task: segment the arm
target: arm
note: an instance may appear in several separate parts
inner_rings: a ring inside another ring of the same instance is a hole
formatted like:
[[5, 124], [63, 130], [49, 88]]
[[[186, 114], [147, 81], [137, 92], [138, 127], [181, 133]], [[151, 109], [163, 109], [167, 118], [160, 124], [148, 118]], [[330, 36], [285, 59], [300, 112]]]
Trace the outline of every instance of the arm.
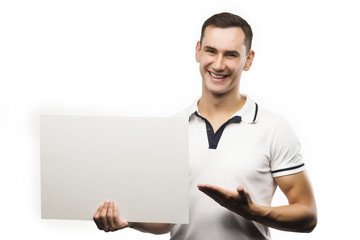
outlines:
[[301, 232], [311, 232], [316, 227], [317, 221], [317, 213], [315, 200], [309, 179], [304, 171], [296, 174], [274, 178], [280, 188], [287, 198], [289, 205], [277, 207], [258, 207], [258, 215], [259, 222], [263, 222], [263, 224], [282, 230]]
[[249, 220], [258, 222], [267, 226], [287, 231], [304, 232], [310, 232], [315, 228], [317, 221], [316, 205], [310, 183], [305, 173], [301, 172], [296, 174], [275, 178], [275, 180], [287, 198], [290, 205], [275, 207], [261, 206], [252, 202], [250, 195], [245, 191], [243, 187], [238, 187], [236, 192], [223, 189], [215, 186], [207, 185], [198, 185], [199, 189], [219, 203], [222, 206], [240, 215]]
[[130, 224], [129, 227], [137, 230], [143, 232], [155, 234], [165, 234], [170, 232], [170, 224], [164, 223], [128, 223]]
[[111, 231], [115, 231], [129, 227], [144, 232], [156, 234], [164, 234], [170, 232], [170, 224], [162, 223], [133, 223], [127, 222], [119, 218], [118, 209], [114, 202], [104, 202], [104, 204], [100, 205], [93, 217], [93, 219], [99, 229], [107, 232]]

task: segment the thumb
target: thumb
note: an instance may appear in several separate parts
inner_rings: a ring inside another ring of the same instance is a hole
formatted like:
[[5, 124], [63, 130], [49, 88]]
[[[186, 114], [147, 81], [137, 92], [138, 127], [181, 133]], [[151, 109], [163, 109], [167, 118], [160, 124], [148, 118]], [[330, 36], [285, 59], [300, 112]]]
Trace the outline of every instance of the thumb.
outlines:
[[240, 185], [239, 187], [238, 185], [237, 191], [239, 194], [241, 201], [242, 201], [247, 204], [253, 203], [252, 202], [252, 200], [248, 192], [246, 191], [245, 191], [244, 187]]
[[237, 191], [241, 197], [245, 198], [246, 197], [246, 193], [244, 187], [240, 185], [240, 186], [237, 187]]

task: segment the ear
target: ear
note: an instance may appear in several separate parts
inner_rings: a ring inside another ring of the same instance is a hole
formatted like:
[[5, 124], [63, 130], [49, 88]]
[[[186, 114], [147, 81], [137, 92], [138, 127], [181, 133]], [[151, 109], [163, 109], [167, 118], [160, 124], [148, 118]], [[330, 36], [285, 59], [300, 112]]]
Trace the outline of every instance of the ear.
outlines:
[[244, 65], [244, 70], [247, 71], [251, 68], [255, 54], [256, 53], [252, 50], [250, 50], [246, 59], [245, 66]]
[[196, 55], [195, 53], [196, 60], [199, 64], [200, 61], [200, 49], [201, 51], [200, 41], [198, 41], [196, 45]]

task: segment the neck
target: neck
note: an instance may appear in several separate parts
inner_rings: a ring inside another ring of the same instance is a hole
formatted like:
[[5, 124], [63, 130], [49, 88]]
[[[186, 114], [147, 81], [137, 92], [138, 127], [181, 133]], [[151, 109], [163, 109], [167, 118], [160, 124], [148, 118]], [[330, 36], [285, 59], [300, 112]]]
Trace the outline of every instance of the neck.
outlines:
[[242, 97], [238, 91], [222, 95], [218, 95], [207, 92], [204, 91], [198, 105], [199, 110], [202, 115], [207, 116], [212, 118], [220, 115], [225, 116], [230, 116], [241, 109], [245, 103], [246, 99], [245, 97]]

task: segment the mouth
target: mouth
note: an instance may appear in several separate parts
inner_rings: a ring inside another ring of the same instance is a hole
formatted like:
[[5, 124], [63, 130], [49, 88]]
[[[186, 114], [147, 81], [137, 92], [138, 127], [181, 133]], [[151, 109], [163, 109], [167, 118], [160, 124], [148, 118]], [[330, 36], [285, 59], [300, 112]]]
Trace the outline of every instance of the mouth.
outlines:
[[208, 71], [210, 76], [214, 78], [214, 79], [221, 80], [229, 76], [230, 75], [227, 75], [215, 74], [209, 71]]

